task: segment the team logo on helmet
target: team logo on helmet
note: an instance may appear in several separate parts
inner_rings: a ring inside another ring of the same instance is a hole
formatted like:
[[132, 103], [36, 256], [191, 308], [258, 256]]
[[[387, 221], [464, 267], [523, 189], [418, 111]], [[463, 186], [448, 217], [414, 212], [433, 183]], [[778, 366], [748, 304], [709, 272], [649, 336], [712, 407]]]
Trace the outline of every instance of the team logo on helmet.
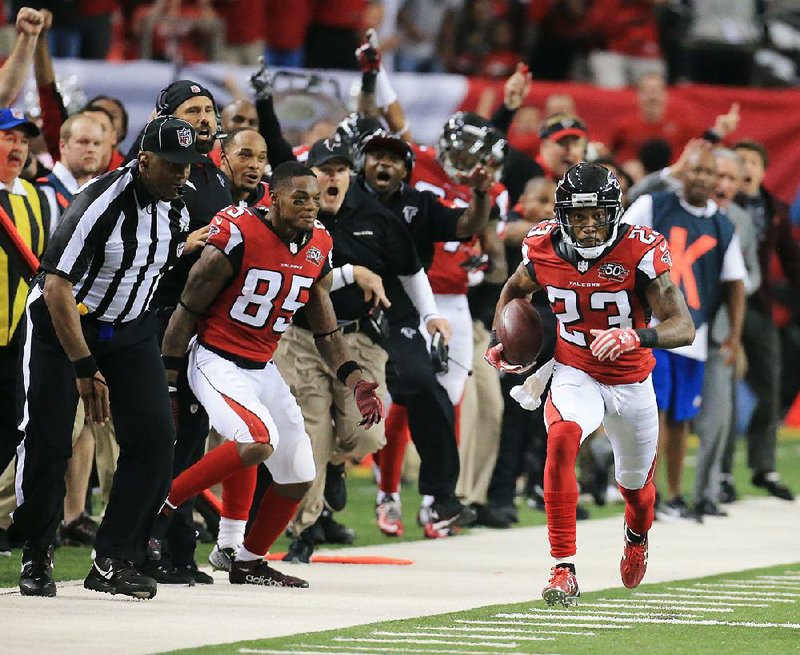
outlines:
[[305, 258], [316, 265], [320, 265], [323, 259], [323, 254], [319, 249], [315, 247], [310, 247]]
[[177, 131], [178, 142], [180, 146], [184, 147], [188, 147], [193, 144], [192, 130], [188, 128], [179, 128]]

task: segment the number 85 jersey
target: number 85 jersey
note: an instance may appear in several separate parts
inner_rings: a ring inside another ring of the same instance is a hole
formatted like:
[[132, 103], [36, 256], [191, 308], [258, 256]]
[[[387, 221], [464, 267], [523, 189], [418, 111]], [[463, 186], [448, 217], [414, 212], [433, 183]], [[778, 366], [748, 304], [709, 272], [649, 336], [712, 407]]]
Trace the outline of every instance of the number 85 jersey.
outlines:
[[330, 235], [322, 225], [316, 221], [312, 230], [298, 243], [286, 243], [280, 239], [260, 209], [231, 206], [219, 212], [212, 221], [206, 247], [218, 248], [231, 262], [235, 273], [209, 308], [206, 316], [198, 322], [198, 342], [222, 356], [263, 364], [270, 361], [281, 337], [288, 327], [295, 312], [307, 303], [311, 286], [331, 270], [330, 255], [333, 243]]
[[650, 349], [640, 348], [624, 354], [615, 361], [600, 361], [590, 352], [591, 329], [604, 330], [611, 328], [643, 328], [649, 325], [651, 311], [644, 290], [659, 275], [669, 272], [672, 264], [667, 242], [661, 234], [647, 227], [620, 224], [616, 239], [597, 260], [583, 260], [575, 249], [565, 243], [557, 220], [538, 223], [531, 229], [522, 245], [523, 263], [529, 275], [547, 294], [552, 309], [559, 322], [554, 360], [584, 371], [603, 384], [627, 384], [642, 382], [654, 368], [655, 360]]

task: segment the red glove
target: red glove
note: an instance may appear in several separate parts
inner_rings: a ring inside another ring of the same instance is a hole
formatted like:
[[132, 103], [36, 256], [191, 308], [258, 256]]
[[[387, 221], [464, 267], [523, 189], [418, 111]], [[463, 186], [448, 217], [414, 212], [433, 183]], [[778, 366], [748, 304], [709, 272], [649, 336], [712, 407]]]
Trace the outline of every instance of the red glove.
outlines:
[[380, 69], [381, 59], [381, 51], [373, 45], [368, 39], [360, 47], [356, 49], [355, 53], [362, 73], [378, 73]]
[[357, 382], [354, 389], [355, 400], [362, 419], [358, 424], [368, 429], [374, 425], [380, 423], [384, 415], [384, 409], [382, 400], [378, 397], [375, 391], [378, 387], [378, 383], [368, 381], [363, 379]]
[[591, 330], [590, 333], [597, 338], [590, 345], [591, 353], [596, 356], [599, 361], [615, 361], [624, 353], [634, 350], [640, 346], [640, 338], [636, 331], [632, 328], [614, 328], [605, 330]]
[[502, 354], [503, 346], [501, 342], [494, 345], [490, 342], [489, 346], [484, 355], [484, 359], [491, 365], [502, 372], [517, 374], [521, 374], [526, 372], [534, 366], [535, 362], [527, 366], [517, 365], [513, 365], [502, 359]]

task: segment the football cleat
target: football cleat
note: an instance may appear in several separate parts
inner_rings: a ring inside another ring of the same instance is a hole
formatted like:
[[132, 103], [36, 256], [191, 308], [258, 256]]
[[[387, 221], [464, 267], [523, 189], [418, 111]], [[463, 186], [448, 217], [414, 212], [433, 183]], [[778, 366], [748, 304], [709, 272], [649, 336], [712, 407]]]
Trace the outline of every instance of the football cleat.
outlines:
[[380, 503], [376, 505], [375, 512], [379, 529], [384, 535], [401, 537], [404, 533], [404, 526], [402, 516], [400, 501], [387, 497]]
[[631, 589], [638, 586], [646, 573], [648, 553], [648, 540], [646, 534], [643, 542], [639, 544], [629, 541], [627, 537], [624, 537], [624, 547], [623, 554], [620, 564], [620, 572], [622, 581], [625, 587]]
[[441, 538], [458, 535], [459, 527], [473, 525], [478, 515], [472, 507], [461, 504], [455, 496], [437, 498], [430, 507], [421, 507], [418, 516], [418, 523], [423, 529], [425, 538]]
[[547, 585], [542, 591], [542, 596], [548, 606], [552, 607], [558, 605], [565, 607], [573, 605], [577, 605], [580, 594], [576, 577], [572, 570], [564, 566], [556, 566], [551, 569], [551, 576]]
[[208, 561], [214, 571], [221, 571], [230, 572], [231, 564], [234, 559], [237, 551], [231, 547], [221, 548], [216, 544], [208, 556]]
[[53, 559], [53, 546], [44, 551], [36, 551], [27, 545], [23, 547], [22, 560], [22, 566], [19, 581], [19, 588], [22, 596], [36, 596], [51, 597], [56, 596], [57, 591], [52, 575], [54, 566]]
[[308, 582], [302, 579], [284, 574], [269, 566], [265, 560], [257, 560], [247, 561], [233, 560], [229, 574], [229, 580], [231, 584], [249, 584], [265, 586], [299, 588], [308, 588]]
[[315, 543], [309, 530], [302, 532], [299, 536], [293, 539], [287, 552], [282, 559], [282, 561], [297, 563], [310, 563], [315, 547]]
[[157, 583], [155, 579], [144, 575], [130, 562], [116, 559], [101, 557], [96, 557], [88, 574], [84, 581], [84, 588], [92, 590], [107, 593], [114, 595], [119, 594], [141, 599], [151, 599], [157, 594]]

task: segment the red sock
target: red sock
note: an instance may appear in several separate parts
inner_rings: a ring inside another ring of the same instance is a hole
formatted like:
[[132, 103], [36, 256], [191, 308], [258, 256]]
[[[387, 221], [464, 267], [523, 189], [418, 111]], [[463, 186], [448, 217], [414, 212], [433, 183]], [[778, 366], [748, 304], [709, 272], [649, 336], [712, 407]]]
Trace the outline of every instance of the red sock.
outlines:
[[579, 495], [575, 467], [581, 436], [581, 428], [577, 423], [563, 420], [550, 424], [547, 436], [547, 450], [544, 474], [544, 498], [551, 553], [554, 558], [564, 558], [576, 554], [576, 509]]
[[626, 502], [625, 519], [627, 526], [632, 532], [642, 536], [646, 535], [653, 524], [656, 489], [653, 480], [655, 465], [654, 460], [644, 486], [640, 489], [629, 489], [619, 486], [620, 491]]
[[456, 442], [458, 444], [460, 444], [460, 426], [461, 402], [457, 403], [459, 404], [454, 405], [454, 409], [455, 419], [454, 427]]
[[222, 482], [222, 510], [219, 516], [235, 520], [248, 520], [257, 478], [257, 465], [237, 471]]
[[386, 493], [397, 493], [399, 489], [404, 456], [407, 444], [410, 439], [410, 433], [408, 425], [408, 413], [404, 406], [392, 404], [386, 419], [385, 430], [387, 442], [383, 449], [379, 453], [379, 461], [381, 476], [380, 490]]
[[205, 454], [201, 459], [174, 479], [168, 499], [168, 503], [174, 507], [178, 507], [187, 500], [211, 486], [224, 480], [236, 472], [244, 468], [237, 450], [237, 444], [232, 441], [227, 441], [221, 445]]
[[275, 541], [282, 533], [294, 515], [301, 501], [288, 498], [277, 493], [274, 484], [270, 484], [261, 500], [256, 516], [244, 541], [244, 548], [254, 554], [263, 556], [267, 553]]

